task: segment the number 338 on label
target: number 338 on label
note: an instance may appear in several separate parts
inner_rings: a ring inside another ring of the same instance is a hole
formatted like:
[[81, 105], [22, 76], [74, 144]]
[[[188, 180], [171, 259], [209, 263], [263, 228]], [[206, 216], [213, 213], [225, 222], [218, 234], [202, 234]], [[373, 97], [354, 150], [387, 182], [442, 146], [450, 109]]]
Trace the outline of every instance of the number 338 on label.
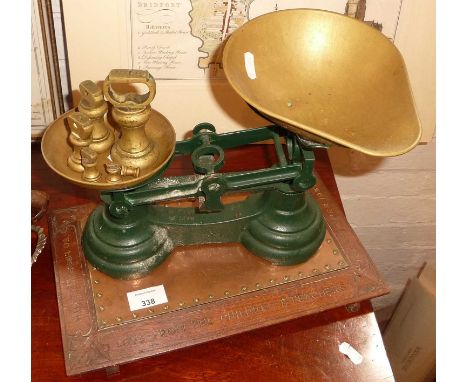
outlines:
[[156, 302], [154, 298], [149, 299], [143, 300], [141, 301], [142, 307], [146, 307], [156, 305]]
[[127, 297], [129, 305], [130, 311], [133, 311], [150, 307], [157, 305], [163, 304], [168, 302], [167, 296], [163, 285], [159, 285], [148, 288], [130, 292], [127, 293]]

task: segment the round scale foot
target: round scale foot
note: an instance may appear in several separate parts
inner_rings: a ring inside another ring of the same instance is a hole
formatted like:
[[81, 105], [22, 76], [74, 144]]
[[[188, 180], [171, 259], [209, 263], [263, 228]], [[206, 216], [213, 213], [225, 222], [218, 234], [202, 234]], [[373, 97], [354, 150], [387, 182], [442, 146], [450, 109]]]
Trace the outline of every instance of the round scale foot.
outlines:
[[107, 206], [102, 205], [97, 207], [89, 217], [84, 230], [83, 239], [83, 245], [85, 256], [91, 264], [104, 273], [114, 278], [127, 279], [134, 279], [144, 277], [167, 258], [173, 248], [173, 244], [166, 231], [163, 227], [156, 226], [150, 223], [148, 217], [149, 209], [147, 205], [134, 208], [124, 218], [117, 218], [111, 215]]
[[304, 262], [314, 255], [324, 239], [326, 230], [321, 212], [316, 202], [307, 193], [285, 193], [278, 191], [273, 191], [264, 194], [266, 198], [264, 212], [251, 222], [241, 236], [241, 242], [247, 249], [256, 255], [267, 260], [276, 265], [292, 265]]

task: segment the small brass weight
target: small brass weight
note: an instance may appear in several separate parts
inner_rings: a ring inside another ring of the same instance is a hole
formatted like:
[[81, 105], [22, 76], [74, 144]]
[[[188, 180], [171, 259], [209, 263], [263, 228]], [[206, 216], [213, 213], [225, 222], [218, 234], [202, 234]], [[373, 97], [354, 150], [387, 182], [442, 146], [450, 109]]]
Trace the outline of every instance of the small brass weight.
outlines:
[[114, 142], [114, 135], [112, 129], [105, 121], [105, 116], [108, 110], [108, 106], [104, 99], [103, 91], [93, 82], [89, 80], [82, 82], [79, 87], [81, 99], [78, 108], [79, 112], [86, 116], [91, 120], [93, 125], [92, 134], [92, 141], [88, 147], [97, 153], [103, 153], [109, 150]]
[[[223, 69], [232, 88], [254, 109], [271, 121], [272, 125], [219, 134], [211, 123], [200, 123], [193, 128], [191, 138], [176, 142], [174, 128], [164, 116], [150, 107], [156, 93], [155, 80], [147, 70], [113, 69], [104, 81], [102, 90], [90, 80], [80, 84], [81, 101], [78, 108], [61, 116], [48, 127], [42, 138], [42, 151], [47, 164], [61, 176], [84, 187], [100, 190], [103, 203], [91, 213], [83, 230], [82, 246], [86, 258], [94, 267], [113, 277], [127, 279], [143, 277], [164, 261], [175, 247], [194, 244], [239, 242], [253, 254], [275, 265], [293, 265], [306, 261], [315, 254], [325, 236], [326, 226], [319, 206], [308, 191], [316, 182], [313, 172], [315, 162], [314, 149], [337, 144], [368, 154], [382, 157], [400, 155], [410, 150], [418, 143], [421, 132], [404, 63], [401, 55], [392, 43], [381, 33], [354, 19], [329, 12], [302, 9], [270, 13], [251, 20], [231, 34], [223, 50]], [[221, 171], [227, 149], [269, 140], [274, 146], [277, 160], [271, 167], [230, 173]], [[191, 158], [194, 173], [187, 176], [162, 177], [172, 158], [179, 155]], [[222, 198], [227, 192], [247, 191], [249, 195], [245, 200], [225, 204]], [[171, 200], [191, 200], [193, 207], [166, 206], [163, 202]], [[284, 30], [292, 36], [284, 40]], [[135, 87], [146, 91], [141, 95]]]

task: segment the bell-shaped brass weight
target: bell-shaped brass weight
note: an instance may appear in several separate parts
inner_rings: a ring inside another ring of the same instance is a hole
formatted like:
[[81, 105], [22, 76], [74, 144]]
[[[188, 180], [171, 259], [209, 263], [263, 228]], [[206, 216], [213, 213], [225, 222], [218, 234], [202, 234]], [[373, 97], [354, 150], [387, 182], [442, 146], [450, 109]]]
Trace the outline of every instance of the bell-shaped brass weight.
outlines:
[[104, 99], [102, 90], [92, 81], [87, 80], [80, 83], [79, 87], [81, 98], [78, 108], [78, 110], [89, 118], [93, 124], [92, 141], [89, 147], [97, 153], [108, 152], [114, 142], [114, 134], [112, 129], [105, 121], [104, 117], [108, 110], [108, 106]]
[[97, 167], [97, 153], [88, 147], [84, 147], [86, 148], [81, 149], [81, 155], [82, 165], [84, 169], [82, 175], [82, 179], [89, 182], [93, 182], [97, 181], [100, 177], [100, 173]]
[[[116, 69], [111, 71], [104, 82], [103, 89], [106, 99], [114, 106], [112, 109], [112, 115], [114, 119], [119, 125], [121, 129], [121, 136], [113, 146], [111, 150], [111, 157], [113, 161], [128, 167], [137, 168], [141, 170], [154, 167], [156, 165], [158, 157], [158, 151], [154, 142], [149, 139], [145, 131], [145, 125], [151, 117], [151, 110], [150, 103], [154, 98], [156, 90], [156, 86], [155, 81], [148, 71], [140, 70], [130, 70]], [[123, 94], [117, 92], [112, 86], [114, 84], [143, 84], [148, 88], [148, 92], [144, 94], [138, 94], [136, 91]]]
[[85, 115], [80, 112], [72, 112], [67, 118], [67, 122], [69, 126], [70, 132], [68, 139], [74, 149], [67, 160], [68, 167], [77, 172], [83, 172], [84, 168], [82, 164], [81, 150], [87, 147], [91, 144], [92, 140], [91, 136], [94, 122]]

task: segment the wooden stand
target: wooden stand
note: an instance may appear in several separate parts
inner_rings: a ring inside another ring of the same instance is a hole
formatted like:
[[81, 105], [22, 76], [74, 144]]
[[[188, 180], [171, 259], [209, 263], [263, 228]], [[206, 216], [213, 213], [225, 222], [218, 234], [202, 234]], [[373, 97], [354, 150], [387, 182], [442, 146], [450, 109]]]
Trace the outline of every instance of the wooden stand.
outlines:
[[[82, 226], [94, 205], [86, 205], [53, 211], [48, 218], [52, 248], [65, 361], [67, 376], [113, 366], [158, 354], [266, 326], [375, 297], [389, 292], [338, 206], [334, 204], [319, 178], [318, 184], [310, 191], [320, 205], [327, 224], [327, 236], [317, 254], [304, 264], [285, 267], [273, 266], [249, 253], [239, 244], [212, 245], [184, 247], [175, 250], [162, 266], [142, 280], [122, 281], [112, 279], [90, 266], [84, 257], [80, 244]], [[131, 313], [125, 293], [156, 285], [164, 285], [168, 296], [168, 303]], [[230, 278], [226, 261], [237, 265]], [[224, 275], [216, 282], [210, 282], [218, 273]], [[214, 254], [220, 261], [213, 264]], [[208, 273], [199, 275], [204, 268]], [[192, 278], [198, 282], [190, 282]]]

